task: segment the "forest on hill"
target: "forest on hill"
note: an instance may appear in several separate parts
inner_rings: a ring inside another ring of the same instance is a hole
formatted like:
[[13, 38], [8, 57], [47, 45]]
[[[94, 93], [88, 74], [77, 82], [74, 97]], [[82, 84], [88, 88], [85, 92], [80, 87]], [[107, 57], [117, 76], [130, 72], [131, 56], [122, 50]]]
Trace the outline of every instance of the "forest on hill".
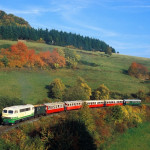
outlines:
[[10, 14], [7, 15], [4, 11], [0, 11], [0, 39], [16, 40], [20, 39], [25, 40], [30, 40], [34, 41], [43, 42], [52, 45], [65, 46], [82, 49], [90, 51], [96, 51], [105, 52], [110, 51], [113, 53], [117, 52], [115, 50], [115, 49], [110, 46], [103, 41], [99, 40], [100, 39], [91, 38], [87, 36], [84, 36], [76, 34], [59, 31], [54, 29], [50, 30], [46, 29], [35, 29], [28, 24], [28, 22], [23, 19]]
[[21, 26], [30, 27], [29, 23], [22, 18], [20, 17], [18, 17], [12, 14], [8, 14], [1, 10], [0, 11], [0, 25], [2, 25], [9, 26], [7, 25], [11, 26], [9, 25], [15, 26], [13, 25]]

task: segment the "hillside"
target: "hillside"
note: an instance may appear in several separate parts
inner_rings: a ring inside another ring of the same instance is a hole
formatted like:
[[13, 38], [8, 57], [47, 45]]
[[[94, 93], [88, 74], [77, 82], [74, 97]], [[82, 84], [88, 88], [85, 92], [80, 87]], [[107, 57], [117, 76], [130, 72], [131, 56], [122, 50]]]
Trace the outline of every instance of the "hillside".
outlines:
[[21, 26], [30, 27], [29, 23], [22, 18], [20, 17], [18, 17], [12, 14], [8, 14], [1, 10], [0, 11], [0, 25], [4, 25], [9, 26], [7, 25], [11, 26], [9, 25], [15, 26], [13, 25]]
[[[22, 99], [27, 103], [35, 103], [38, 101], [48, 97], [48, 90], [46, 87], [56, 78], [60, 78], [66, 86], [70, 87], [74, 85], [77, 78], [79, 76], [85, 79], [85, 80], [92, 89], [93, 90], [97, 88], [101, 84], [105, 85], [112, 91], [119, 92], [123, 94], [128, 94], [135, 93], [141, 89], [148, 93], [150, 87], [150, 83], [130, 76], [125, 73], [133, 61], [140, 63], [147, 67], [150, 71], [150, 59], [123, 55], [118, 54], [114, 54], [110, 57], [101, 52], [91, 52], [75, 49], [77, 52], [81, 57], [81, 59], [77, 69], [73, 69], [65, 68], [54, 70], [53, 69], [49, 70], [45, 70], [39, 69], [41, 70], [33, 69], [35, 70], [27, 69], [0, 69], [0, 95], [3, 96], [16, 97]], [[43, 43], [29, 42], [25, 42], [28, 47], [36, 50], [36, 52], [45, 51], [49, 50], [50, 52], [54, 48], [64, 49], [63, 47], [51, 45], [48, 45]], [[2, 47], [16, 43], [16, 41], [12, 41], [0, 40], [0, 47]]]

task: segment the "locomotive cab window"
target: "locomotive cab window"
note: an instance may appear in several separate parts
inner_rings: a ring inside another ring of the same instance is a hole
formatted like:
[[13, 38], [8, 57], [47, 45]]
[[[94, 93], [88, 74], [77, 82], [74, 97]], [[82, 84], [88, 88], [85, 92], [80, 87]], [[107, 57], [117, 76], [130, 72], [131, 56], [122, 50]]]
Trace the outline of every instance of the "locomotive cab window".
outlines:
[[7, 113], [7, 110], [3, 110], [3, 113]]
[[9, 110], [8, 112], [9, 114], [13, 114], [13, 110]]

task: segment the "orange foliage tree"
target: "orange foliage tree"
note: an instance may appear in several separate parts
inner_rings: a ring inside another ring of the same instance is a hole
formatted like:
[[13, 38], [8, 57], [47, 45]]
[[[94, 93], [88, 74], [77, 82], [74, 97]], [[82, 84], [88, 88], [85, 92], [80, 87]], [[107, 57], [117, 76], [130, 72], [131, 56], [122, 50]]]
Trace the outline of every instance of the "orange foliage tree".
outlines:
[[128, 74], [131, 76], [133, 76], [137, 78], [144, 79], [148, 79], [149, 73], [148, 74], [148, 69], [144, 66], [141, 64], [139, 64], [135, 62], [133, 62], [129, 68], [128, 70]]
[[31, 50], [23, 43], [22, 42], [18, 42], [18, 43], [13, 45], [8, 49], [1, 49], [0, 56], [0, 67], [2, 67], [7, 66], [12, 68], [17, 67], [21, 68], [22, 67], [42, 67], [40, 68], [49, 67], [53, 68], [64, 67], [66, 64], [66, 62], [64, 57], [59, 55], [59, 54], [55, 49], [54, 51], [50, 53], [49, 51], [45, 52], [41, 52], [38, 54], [35, 53], [35, 50], [31, 49]]

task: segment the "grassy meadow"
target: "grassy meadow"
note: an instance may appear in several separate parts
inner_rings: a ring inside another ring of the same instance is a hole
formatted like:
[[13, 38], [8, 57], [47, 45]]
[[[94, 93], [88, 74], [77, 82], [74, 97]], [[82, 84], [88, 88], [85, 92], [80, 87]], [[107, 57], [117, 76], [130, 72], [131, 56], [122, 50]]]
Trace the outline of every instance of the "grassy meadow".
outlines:
[[[65, 68], [54, 70], [41, 70], [33, 69], [35, 70], [27, 69], [0, 69], [0, 96], [4, 96], [15, 97], [19, 98], [23, 100], [27, 103], [35, 103], [40, 100], [48, 97], [48, 91], [47, 87], [53, 79], [58, 78], [62, 80], [64, 84], [68, 86], [72, 86], [75, 82], [78, 76], [80, 76], [86, 80], [88, 84], [93, 90], [97, 88], [100, 84], [104, 84], [112, 91], [120, 92], [125, 94], [126, 93], [131, 94], [129, 93], [134, 93], [141, 89], [148, 93], [150, 87], [150, 83], [131, 77], [126, 74], [128, 68], [133, 61], [140, 63], [147, 67], [150, 72], [150, 59], [146, 58], [136, 57], [117, 54], [114, 54], [110, 57], [100, 52], [93, 52], [78, 50], [75, 51], [81, 56], [81, 60], [79, 64], [77, 69], [73, 69]], [[48, 50], [52, 51], [53, 48], [58, 48], [63, 49], [63, 47], [55, 46], [48, 45], [43, 43], [30, 42], [26, 42], [26, 45], [31, 49], [35, 49], [36, 52], [43, 51], [48, 51]], [[4, 44], [14, 44], [17, 42], [15, 41], [0, 40], [0, 46]]]
[[150, 124], [148, 121], [147, 123], [143, 123], [140, 127], [136, 128], [132, 128], [130, 129], [122, 135], [118, 137], [117, 136], [117, 140], [106, 150], [143, 150], [141, 149], [145, 150], [149, 150], [150, 148], [150, 141], [149, 143], [150, 135]]

